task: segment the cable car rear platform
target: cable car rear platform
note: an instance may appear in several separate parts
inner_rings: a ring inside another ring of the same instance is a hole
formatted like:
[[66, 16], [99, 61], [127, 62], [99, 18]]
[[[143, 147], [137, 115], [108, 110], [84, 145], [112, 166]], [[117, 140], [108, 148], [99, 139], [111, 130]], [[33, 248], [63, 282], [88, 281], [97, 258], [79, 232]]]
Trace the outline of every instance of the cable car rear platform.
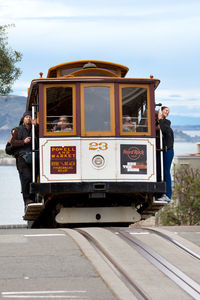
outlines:
[[66, 182], [64, 183], [31, 183], [30, 188], [30, 192], [43, 195], [58, 193], [56, 194], [90, 194], [99, 192], [103, 194], [103, 193], [110, 194], [124, 194], [147, 193], [166, 193], [166, 182]]
[[[33, 228], [41, 227], [45, 228], [46, 224], [52, 224], [56, 221], [56, 226], [59, 224], [63, 225], [68, 224], [93, 224], [122, 223], [131, 224], [141, 219], [145, 219], [153, 215], [167, 203], [154, 203], [155, 195], [158, 194], [165, 193], [166, 189], [166, 182], [101, 182], [66, 182], [62, 183], [58, 182], [48, 183], [31, 183], [30, 188], [31, 193], [38, 195], [42, 202], [29, 207], [24, 217], [24, 220], [31, 221], [31, 220], [35, 221]], [[52, 216], [53, 219], [49, 220]]]

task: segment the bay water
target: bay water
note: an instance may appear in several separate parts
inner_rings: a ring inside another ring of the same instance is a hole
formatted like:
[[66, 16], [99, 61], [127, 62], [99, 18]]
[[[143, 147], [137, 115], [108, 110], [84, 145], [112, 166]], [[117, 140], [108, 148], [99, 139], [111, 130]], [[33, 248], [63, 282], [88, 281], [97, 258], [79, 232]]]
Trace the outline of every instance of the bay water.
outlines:
[[22, 224], [26, 224], [22, 217], [24, 214], [24, 205], [23, 198], [21, 193], [21, 189], [18, 172], [16, 168], [16, 166], [0, 166], [0, 225], [9, 225]]

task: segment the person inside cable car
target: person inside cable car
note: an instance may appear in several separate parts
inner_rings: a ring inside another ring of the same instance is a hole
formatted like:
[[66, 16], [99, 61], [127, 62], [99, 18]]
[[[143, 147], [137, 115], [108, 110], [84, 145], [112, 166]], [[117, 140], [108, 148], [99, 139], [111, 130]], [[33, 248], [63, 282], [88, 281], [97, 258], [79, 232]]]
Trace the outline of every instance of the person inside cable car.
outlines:
[[55, 132], [57, 131], [61, 131], [65, 132], [68, 131], [72, 131], [72, 128], [67, 117], [68, 116], [62, 115], [64, 116], [60, 116], [58, 121], [57, 124], [56, 123], [53, 127], [53, 131]]
[[124, 119], [123, 130], [125, 132], [134, 132], [136, 128], [135, 129], [135, 125], [132, 121], [131, 117], [130, 116], [126, 116], [122, 119]]

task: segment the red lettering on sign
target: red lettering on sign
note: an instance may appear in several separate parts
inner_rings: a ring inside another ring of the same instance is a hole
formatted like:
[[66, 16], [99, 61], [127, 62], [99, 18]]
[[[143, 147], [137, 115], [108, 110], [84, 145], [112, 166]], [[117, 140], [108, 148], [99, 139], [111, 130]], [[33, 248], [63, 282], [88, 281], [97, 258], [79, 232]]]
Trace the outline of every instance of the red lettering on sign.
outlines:
[[137, 160], [141, 157], [139, 156], [143, 156], [144, 154], [144, 150], [141, 150], [136, 147], [137, 146], [133, 146], [128, 149], [125, 149], [123, 150], [123, 154], [129, 155], [127, 156], [132, 160]]

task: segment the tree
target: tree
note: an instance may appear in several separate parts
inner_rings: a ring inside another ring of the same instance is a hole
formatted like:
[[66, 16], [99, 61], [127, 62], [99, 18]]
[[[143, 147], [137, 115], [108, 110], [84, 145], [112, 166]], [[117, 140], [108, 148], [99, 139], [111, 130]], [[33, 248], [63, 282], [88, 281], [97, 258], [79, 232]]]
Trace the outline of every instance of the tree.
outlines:
[[13, 25], [8, 25], [0, 26], [0, 93], [1, 95], [5, 95], [11, 92], [14, 81], [18, 79], [21, 73], [21, 69], [15, 66], [16, 63], [21, 61], [22, 57], [21, 53], [12, 49], [8, 46], [7, 29], [15, 25], [11, 24]]
[[164, 208], [158, 214], [159, 222], [163, 225], [200, 225], [200, 170], [191, 168], [181, 167], [175, 170], [174, 180], [173, 199], [172, 203]]

